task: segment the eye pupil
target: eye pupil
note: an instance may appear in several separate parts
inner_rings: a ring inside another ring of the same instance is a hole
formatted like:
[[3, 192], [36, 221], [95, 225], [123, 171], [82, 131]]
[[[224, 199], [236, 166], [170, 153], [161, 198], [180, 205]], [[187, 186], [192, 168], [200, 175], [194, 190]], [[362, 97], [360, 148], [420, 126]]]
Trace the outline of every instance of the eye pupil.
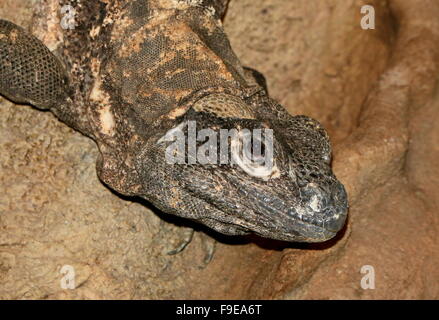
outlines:
[[263, 163], [266, 155], [266, 148], [264, 143], [260, 139], [254, 138], [251, 144], [249, 149], [250, 153], [249, 155], [249, 159], [251, 159], [256, 163]]

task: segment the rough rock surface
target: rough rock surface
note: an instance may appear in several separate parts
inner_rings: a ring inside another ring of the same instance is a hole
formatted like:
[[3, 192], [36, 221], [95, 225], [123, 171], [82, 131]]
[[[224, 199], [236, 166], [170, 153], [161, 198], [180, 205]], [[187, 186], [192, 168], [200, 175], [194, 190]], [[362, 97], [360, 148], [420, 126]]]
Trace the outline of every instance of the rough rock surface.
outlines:
[[[92, 141], [71, 130], [51, 115], [25, 106], [17, 106], [0, 98], [0, 298], [178, 298], [395, 299], [439, 299], [439, 239], [439, 169], [437, 165], [439, 154], [439, 92], [437, 84], [439, 71], [439, 3], [434, 0], [385, 0], [366, 1], [376, 8], [377, 25], [375, 30], [361, 30], [360, 25], [362, 0], [335, 1], [277, 0], [232, 0], [224, 23], [233, 47], [244, 63], [263, 72], [268, 81], [270, 93], [294, 114], [303, 113], [320, 120], [328, 130], [335, 146], [333, 166], [337, 175], [347, 188], [351, 206], [348, 226], [337, 238], [327, 243], [316, 245], [287, 244], [259, 239], [246, 243], [220, 237], [215, 258], [206, 268], [202, 268], [203, 251], [200, 231], [184, 252], [174, 257], [166, 254], [185, 230], [174, 220], [131, 199], [124, 199], [108, 190], [96, 177], [95, 168], [96, 149]], [[50, 12], [51, 0], [7, 0], [0, 3], [0, 16], [25, 26], [31, 26], [32, 12]], [[76, 273], [76, 290], [63, 290], [60, 285], [63, 265], [72, 265]], [[375, 271], [375, 290], [362, 290], [360, 269], [365, 265], [373, 266]], [[38, 24], [33, 29], [47, 43], [52, 41]]]

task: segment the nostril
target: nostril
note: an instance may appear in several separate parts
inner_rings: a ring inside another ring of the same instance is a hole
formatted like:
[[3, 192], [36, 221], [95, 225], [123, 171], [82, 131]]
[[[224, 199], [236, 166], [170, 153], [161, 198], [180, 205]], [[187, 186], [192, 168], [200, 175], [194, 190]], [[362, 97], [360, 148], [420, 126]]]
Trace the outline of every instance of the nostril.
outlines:
[[304, 187], [300, 189], [300, 193], [304, 211], [299, 217], [305, 222], [316, 224], [316, 221], [322, 221], [322, 227], [331, 232], [337, 232], [342, 229], [345, 223], [348, 209], [347, 194], [342, 184], [338, 182], [333, 184], [329, 184], [322, 187], [314, 183], [309, 183]]
[[329, 200], [328, 194], [324, 191], [319, 188], [315, 184], [311, 183], [301, 190], [302, 198], [304, 202], [311, 211], [315, 213], [321, 212], [328, 206]]
[[313, 183], [308, 183], [305, 187], [301, 189], [301, 198], [305, 206], [308, 207], [308, 210], [315, 213], [321, 213], [325, 218], [332, 213], [338, 212], [342, 212], [346, 211], [347, 207], [347, 194], [342, 184], [338, 183], [328, 188], [322, 188]]
[[322, 208], [321, 207], [321, 202], [318, 196], [317, 195], [313, 195], [308, 203], [308, 206], [315, 212], [320, 212]]

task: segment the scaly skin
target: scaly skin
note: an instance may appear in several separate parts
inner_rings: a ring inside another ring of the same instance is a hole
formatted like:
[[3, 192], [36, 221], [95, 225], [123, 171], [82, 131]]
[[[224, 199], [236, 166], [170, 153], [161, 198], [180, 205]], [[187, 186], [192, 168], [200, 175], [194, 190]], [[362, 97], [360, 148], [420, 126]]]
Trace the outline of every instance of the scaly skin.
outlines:
[[[15, 102], [28, 103], [42, 109], [49, 109], [63, 122], [94, 139], [101, 153], [96, 166], [100, 180], [123, 195], [143, 197], [165, 212], [197, 221], [219, 232], [230, 235], [255, 233], [263, 237], [288, 241], [319, 242], [332, 238], [344, 225], [348, 207], [346, 192], [330, 169], [331, 149], [327, 134], [318, 122], [305, 116], [292, 116], [269, 96], [260, 73], [243, 67], [231, 48], [220, 21], [228, 1], [220, 0], [195, 1], [161, 0], [142, 0], [128, 1], [114, 0], [110, 1], [90, 1], [79, 9], [76, 29], [63, 31], [63, 42], [54, 55], [38, 40], [14, 24], [0, 19], [0, 93]], [[165, 151], [169, 144], [160, 140], [169, 130], [187, 121], [196, 121], [197, 129], [273, 129], [274, 169], [265, 176], [252, 176], [237, 165], [169, 164], [165, 159]]]

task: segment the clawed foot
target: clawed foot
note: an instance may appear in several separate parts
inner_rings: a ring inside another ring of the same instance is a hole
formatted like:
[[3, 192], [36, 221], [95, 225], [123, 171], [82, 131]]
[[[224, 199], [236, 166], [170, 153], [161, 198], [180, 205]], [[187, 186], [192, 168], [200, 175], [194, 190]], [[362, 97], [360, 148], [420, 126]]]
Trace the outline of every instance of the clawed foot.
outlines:
[[[189, 244], [193, 240], [195, 232], [194, 229], [187, 227], [180, 227], [179, 231], [177, 236], [178, 240], [176, 244], [171, 246], [174, 248], [166, 252], [169, 255], [175, 255], [182, 252]], [[210, 263], [213, 258], [215, 251], [216, 244], [216, 240], [201, 232], [196, 232], [200, 237], [202, 247], [204, 254], [202, 265], [198, 268], [203, 269]]]
[[200, 235], [203, 249], [205, 256], [204, 254], [203, 265], [199, 268], [201, 269], [205, 268], [211, 261], [213, 259], [216, 247], [216, 240], [203, 233], [199, 233]]
[[181, 234], [180, 240], [176, 247], [173, 249], [167, 252], [168, 255], [174, 255], [179, 253], [183, 251], [190, 242], [192, 241], [194, 233], [195, 233], [194, 229], [185, 227], [182, 227], [183, 231]]

